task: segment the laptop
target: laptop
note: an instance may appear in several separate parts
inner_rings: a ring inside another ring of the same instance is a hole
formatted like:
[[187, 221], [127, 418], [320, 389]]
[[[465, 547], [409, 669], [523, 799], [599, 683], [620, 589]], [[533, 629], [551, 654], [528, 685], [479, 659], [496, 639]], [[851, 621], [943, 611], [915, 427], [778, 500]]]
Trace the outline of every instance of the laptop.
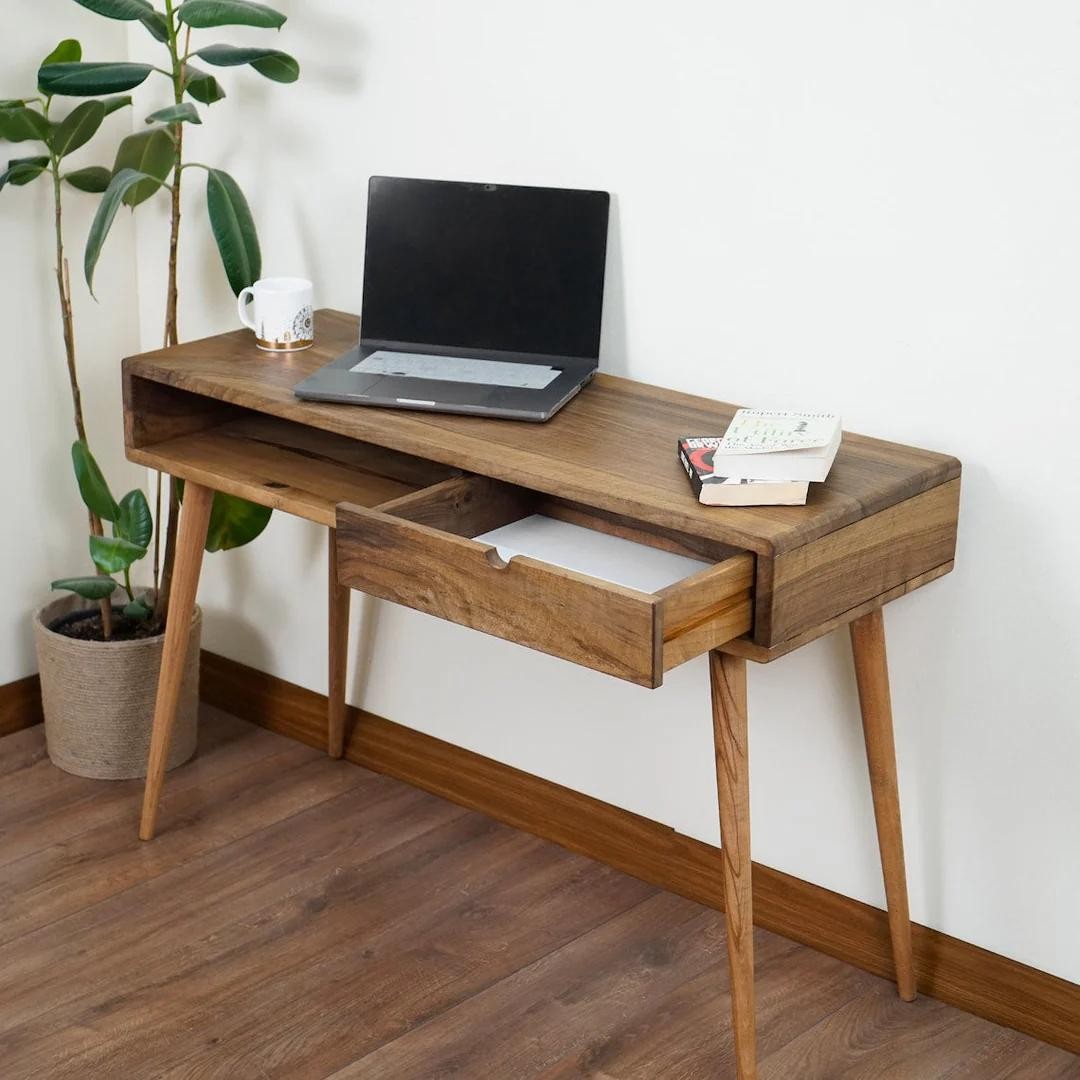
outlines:
[[363, 295], [359, 345], [294, 387], [301, 399], [546, 421], [596, 375], [598, 363], [610, 198], [607, 192], [375, 176], [369, 182]]

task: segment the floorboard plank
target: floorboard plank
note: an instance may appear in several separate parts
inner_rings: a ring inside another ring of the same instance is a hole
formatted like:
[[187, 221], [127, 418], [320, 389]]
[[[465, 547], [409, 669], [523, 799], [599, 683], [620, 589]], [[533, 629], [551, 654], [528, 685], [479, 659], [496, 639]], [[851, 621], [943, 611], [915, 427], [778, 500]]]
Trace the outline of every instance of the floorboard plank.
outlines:
[[[132, 813], [133, 802], [141, 796], [143, 780], [95, 782], [95, 788], [76, 802], [43, 803], [36, 811], [0, 828], [0, 868], [56, 845], [68, 845], [83, 834], [109, 826], [122, 824], [127, 831], [137, 827], [137, 816]], [[233, 771], [248, 769], [265, 759], [287, 753], [292, 748], [265, 730], [255, 739], [250, 734], [251, 726], [215, 710], [201, 726], [198, 752], [192, 760], [170, 774], [163, 805], [175, 804], [179, 800], [197, 804], [200, 789], [205, 802], [208, 789]], [[307, 756], [296, 760], [318, 760], [319, 752], [309, 749]]]
[[[86, 781], [59, 772], [46, 760], [40, 728], [0, 739], [0, 797], [11, 796], [16, 811], [0, 823], [0, 1074], [3, 1080], [117, 1078], [336, 1080], [570, 1080], [715, 1080], [731, 1073], [731, 1039], [721, 914], [405, 784], [208, 710], [198, 758], [170, 774], [159, 837], [147, 845], [134, 839], [141, 784]], [[763, 1080], [866, 1078], [897, 1080], [1080, 1080], [1080, 1058], [927, 999], [905, 1006], [886, 981], [760, 929], [755, 935]]]
[[[1005, 1029], [924, 996], [909, 1004], [900, 1000], [893, 986], [883, 980], [871, 992], [861, 995], [760, 1063], [760, 1080], [842, 1080], [944, 1080], [959, 1063], [968, 1065], [986, 1044]], [[985, 1071], [975, 1064], [967, 1075], [982, 1079]], [[1012, 1032], [1013, 1038], [1024, 1041], [1018, 1047], [1035, 1041]], [[1035, 1073], [1030, 1080], [1042, 1080], [1042, 1073]], [[1064, 1051], [1055, 1051], [1067, 1058], [1076, 1058]]]
[[0, 743], [3, 751], [0, 755], [0, 779], [27, 768], [46, 757], [43, 725], [39, 724], [5, 736]]
[[[460, 808], [357, 769], [364, 784], [194, 860], [0, 948], [0, 1000], [8, 1003], [0, 1015], [0, 1056], [16, 1076], [26, 1054], [26, 1075], [40, 1075], [45, 1061], [58, 1077], [60, 1055], [73, 1055], [108, 1041], [110, 1018], [119, 1015], [127, 1025], [150, 1022], [157, 1008], [170, 1015], [177, 1007], [169, 986], [182, 980], [196, 1002], [212, 990], [222, 958], [244, 951], [248, 941], [287, 932], [287, 918], [301, 922], [307, 913], [305, 891], [333, 879], [344, 852], [357, 861], [394, 849], [403, 838], [467, 816]], [[259, 966], [255, 953], [251, 955], [257, 978], [273, 977], [273, 968]]]
[[[223, 1049], [211, 1054], [180, 1048], [161, 1075], [195, 1079], [220, 1075], [219, 1069], [308, 1080], [320, 1079], [356, 1058], [358, 1045], [374, 1048], [502, 980], [522, 967], [655, 894], [654, 888], [582, 858], [570, 857], [530, 837], [490, 846], [503, 830], [496, 828], [469, 862], [456, 852], [453, 863], [465, 872], [448, 886], [438, 877], [422, 882], [425, 900], [409, 900], [410, 883], [403, 880], [386, 900], [396, 915], [388, 922], [377, 909], [359, 929], [332, 925], [321, 912], [289, 948], [303, 958], [280, 956], [274, 964], [287, 967], [288, 991], [294, 1003], [287, 1021], [270, 1034], [265, 1030], [264, 1015], [280, 1007], [282, 986], [266, 982], [252, 991], [235, 994], [185, 1018]], [[378, 887], [360, 879], [360, 888]]]
[[[591, 1075], [615, 1080], [650, 1080], [660, 1077], [682, 1080], [708, 1076], [726, 1076], [734, 1072], [734, 1048], [729, 1024], [717, 1021], [727, 1016], [730, 1006], [726, 982], [719, 981], [710, 970], [679, 986], [643, 1017], [632, 1023], [622, 1023], [608, 1031], [596, 1030], [587, 1047], [541, 1074], [541, 1080], [568, 1080]], [[755, 934], [759, 1053], [768, 1055], [878, 983], [878, 978], [846, 964], [794, 944], [778, 951], [773, 936], [759, 930]]]

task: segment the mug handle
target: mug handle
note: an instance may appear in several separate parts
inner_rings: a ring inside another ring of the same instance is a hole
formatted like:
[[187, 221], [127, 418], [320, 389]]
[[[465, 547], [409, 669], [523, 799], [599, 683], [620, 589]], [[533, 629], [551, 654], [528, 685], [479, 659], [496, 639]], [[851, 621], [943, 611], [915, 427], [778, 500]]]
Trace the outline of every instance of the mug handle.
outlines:
[[239, 318], [242, 324], [254, 332], [258, 332], [255, 322], [249, 319], [247, 313], [247, 306], [254, 298], [254, 289], [251, 287], [244, 287], [238, 295], [238, 312]]

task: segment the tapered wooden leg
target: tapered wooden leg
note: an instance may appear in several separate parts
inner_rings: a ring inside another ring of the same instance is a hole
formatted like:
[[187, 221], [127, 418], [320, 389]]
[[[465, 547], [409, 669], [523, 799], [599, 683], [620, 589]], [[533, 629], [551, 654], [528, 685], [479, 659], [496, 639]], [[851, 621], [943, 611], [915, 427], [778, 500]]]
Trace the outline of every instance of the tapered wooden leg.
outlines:
[[345, 734], [347, 665], [349, 625], [350, 590], [338, 582], [336, 550], [336, 529], [330, 527], [328, 531], [329, 545], [329, 579], [328, 584], [329, 620], [328, 737], [327, 752], [332, 757], [339, 758], [343, 756]]
[[139, 836], [143, 841], [153, 838], [189, 641], [191, 623], [214, 491], [204, 486], [187, 482], [179, 524], [169, 614], [165, 633], [156, 700]]
[[727, 937], [735, 1053], [738, 1080], [753, 1080], [756, 1076], [756, 1049], [749, 792], [746, 663], [744, 659], [713, 651], [710, 655], [710, 671], [716, 767], [721, 835]]
[[916, 990], [898, 788], [890, 691], [882, 610], [878, 608], [850, 623], [850, 631], [886, 896], [890, 933], [899, 995], [906, 1001], [915, 1000]]

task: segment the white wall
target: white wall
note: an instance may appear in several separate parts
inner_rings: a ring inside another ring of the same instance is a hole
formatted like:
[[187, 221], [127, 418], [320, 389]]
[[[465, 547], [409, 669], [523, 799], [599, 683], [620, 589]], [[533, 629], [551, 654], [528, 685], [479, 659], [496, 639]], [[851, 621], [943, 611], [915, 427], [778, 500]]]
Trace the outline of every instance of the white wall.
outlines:
[[[55, 578], [92, 572], [87, 547], [87, 521], [71, 471], [70, 445], [75, 438], [55, 278], [53, 203], [50, 179], [44, 175], [27, 187], [0, 191], [0, 325], [4, 326], [3, 421], [0, 425], [0, 524], [0, 565], [4, 566], [4, 603], [0, 607], [0, 685], [36, 671], [29, 614], [48, 598], [48, 584]], [[64, 193], [65, 228], [73, 289], [78, 353], [89, 439], [116, 493], [143, 483], [145, 472], [124, 462], [119, 357], [138, 348], [133, 232], [125, 219], [118, 222], [98, 274], [100, 306], [89, 297], [81, 273], [83, 245], [97, 199], [68, 188]], [[125, 58], [126, 42], [122, 26], [93, 15], [67, 0], [40, 0], [4, 8], [0, 21], [6, 46], [0, 85], [0, 98], [23, 97], [34, 92], [38, 65], [63, 37], [79, 37], [89, 58]], [[72, 169], [91, 164], [111, 165], [117, 142], [131, 130], [131, 116], [123, 112], [111, 116], [93, 141], [70, 158]], [[3, 161], [37, 153], [34, 143], [0, 143]], [[62, 117], [76, 102], [56, 100], [54, 116]]]
[[[1072, 4], [928, 3], [655, 4], [569, 0], [527, 5], [484, 0], [355, 5], [327, 0], [281, 2], [293, 18], [273, 43], [302, 59], [302, 82], [284, 88], [235, 69], [223, 75], [230, 95], [191, 136], [192, 155], [233, 171], [253, 201], [269, 273], [309, 274], [324, 305], [359, 309], [366, 177], [379, 173], [607, 188], [615, 194], [603, 369], [747, 404], [836, 408], [852, 429], [955, 453], [965, 462], [962, 532], [956, 573], [888, 609], [912, 911], [918, 921], [1064, 977], [1080, 981], [1077, 854], [1080, 667], [1075, 483], [1080, 291], [1080, 17]], [[716, 842], [718, 834], [705, 661], [687, 664], [651, 693], [411, 612], [356, 599], [354, 702], [394, 719]], [[880, 906], [883, 901], [847, 639], [837, 634], [750, 676], [755, 857], [764, 863]], [[324, 533], [280, 515], [256, 547], [208, 559], [202, 591], [207, 647], [324, 691]], [[205, 231], [201, 192], [190, 192], [183, 261], [182, 331], [189, 337], [234, 326], [233, 304]], [[138, 244], [146, 346], [156, 345], [164, 267], [162, 219], [140, 214]]]

